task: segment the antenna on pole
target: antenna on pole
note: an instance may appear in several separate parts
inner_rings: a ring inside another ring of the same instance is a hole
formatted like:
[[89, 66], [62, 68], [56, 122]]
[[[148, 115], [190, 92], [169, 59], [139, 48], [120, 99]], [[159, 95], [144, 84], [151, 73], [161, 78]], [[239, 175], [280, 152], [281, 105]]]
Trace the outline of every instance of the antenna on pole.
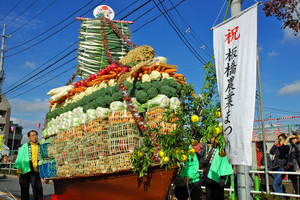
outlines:
[[4, 78], [4, 72], [3, 68], [4, 58], [4, 52], [9, 51], [4, 49], [5, 47], [5, 41], [6, 37], [11, 38], [11, 34], [8, 36], [5, 35], [6, 31], [6, 25], [4, 24], [3, 30], [3, 34], [1, 35], [0, 33], [0, 36], [2, 36], [2, 41], [1, 49], [0, 50], [1, 50], [0, 59], [0, 102], [2, 102], [1, 96], [2, 92], [1, 93], [2, 82]]

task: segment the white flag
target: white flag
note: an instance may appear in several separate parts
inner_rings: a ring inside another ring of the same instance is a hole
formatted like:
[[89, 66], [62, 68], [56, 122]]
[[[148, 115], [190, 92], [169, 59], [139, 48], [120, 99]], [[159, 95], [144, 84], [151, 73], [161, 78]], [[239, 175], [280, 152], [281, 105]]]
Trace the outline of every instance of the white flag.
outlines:
[[251, 146], [253, 130], [253, 126], [255, 107], [256, 81], [256, 56], [257, 34], [257, 5], [255, 5], [232, 17], [214, 28], [214, 47], [216, 66], [216, 71], [223, 124], [224, 135], [227, 141], [226, 152], [229, 163], [233, 165], [252, 165], [252, 151]]

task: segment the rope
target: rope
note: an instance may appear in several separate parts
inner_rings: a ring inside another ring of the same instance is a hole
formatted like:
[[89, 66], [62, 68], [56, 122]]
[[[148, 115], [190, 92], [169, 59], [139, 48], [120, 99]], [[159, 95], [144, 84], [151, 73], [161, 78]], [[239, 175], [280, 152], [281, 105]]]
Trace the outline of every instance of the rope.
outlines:
[[225, 5], [227, 0], [225, 0], [223, 5], [214, 23], [212, 26], [213, 28], [216, 22], [219, 17], [219, 16], [221, 13]]

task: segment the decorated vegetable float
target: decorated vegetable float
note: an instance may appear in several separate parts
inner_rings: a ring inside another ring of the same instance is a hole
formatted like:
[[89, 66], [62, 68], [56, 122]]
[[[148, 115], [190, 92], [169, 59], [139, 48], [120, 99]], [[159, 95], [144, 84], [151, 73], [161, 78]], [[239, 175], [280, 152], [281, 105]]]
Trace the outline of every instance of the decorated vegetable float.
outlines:
[[[132, 22], [112, 20], [114, 12], [107, 6], [100, 6], [94, 10], [96, 19], [78, 18], [82, 23], [79, 31], [78, 64], [76, 71], [69, 82], [64, 86], [53, 89], [47, 93], [50, 97], [50, 108], [45, 120], [41, 145], [42, 158], [39, 163], [41, 177], [53, 180], [56, 194], [59, 199], [165, 199], [170, 186], [181, 163], [185, 161], [195, 151], [188, 151], [188, 146], [193, 142], [192, 139], [198, 131], [208, 139], [214, 135], [213, 131], [207, 134], [200, 132], [211, 130], [218, 126], [214, 116], [210, 121], [210, 126], [204, 124], [199, 128], [199, 117], [194, 115], [200, 115], [199, 105], [204, 108], [206, 99], [198, 97], [191, 85], [187, 85], [182, 74], [177, 74], [177, 66], [168, 64], [164, 57], [155, 57], [155, 52], [153, 48], [147, 45], [137, 46], [129, 41], [131, 36], [129, 26]], [[219, 133], [218, 138], [219, 144], [224, 144], [224, 137]], [[73, 84], [76, 75], [81, 79]]]

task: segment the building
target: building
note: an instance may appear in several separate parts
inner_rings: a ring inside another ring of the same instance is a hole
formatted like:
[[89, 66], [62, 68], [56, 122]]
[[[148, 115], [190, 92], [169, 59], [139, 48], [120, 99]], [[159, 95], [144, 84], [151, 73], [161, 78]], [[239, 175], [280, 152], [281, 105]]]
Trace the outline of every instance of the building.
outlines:
[[7, 147], [8, 145], [9, 138], [10, 122], [11, 108], [9, 103], [5, 96], [2, 94], [0, 94], [1, 95], [0, 98], [1, 98], [0, 101], [0, 135], [3, 135], [4, 143]]
[[[7, 145], [10, 149], [11, 150], [18, 150], [19, 147], [21, 147], [21, 141], [23, 138], [22, 131], [23, 127], [18, 125], [19, 124], [14, 124], [13, 121], [10, 121], [9, 135], [8, 140], [8, 145]], [[11, 127], [14, 127], [14, 131], [12, 131]], [[13, 141], [14, 141], [14, 145], [12, 146]]]

